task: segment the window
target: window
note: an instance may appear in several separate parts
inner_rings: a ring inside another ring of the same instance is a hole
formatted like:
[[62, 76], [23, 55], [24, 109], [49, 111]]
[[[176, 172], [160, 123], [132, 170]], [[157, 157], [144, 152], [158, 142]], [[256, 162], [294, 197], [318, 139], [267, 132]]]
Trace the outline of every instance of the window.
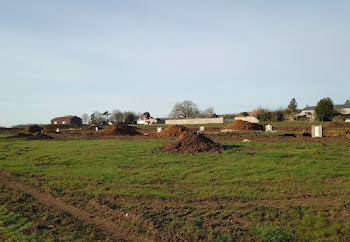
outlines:
[[54, 121], [54, 124], [57, 124], [57, 121]]
[[66, 124], [66, 121], [62, 121], [62, 124]]

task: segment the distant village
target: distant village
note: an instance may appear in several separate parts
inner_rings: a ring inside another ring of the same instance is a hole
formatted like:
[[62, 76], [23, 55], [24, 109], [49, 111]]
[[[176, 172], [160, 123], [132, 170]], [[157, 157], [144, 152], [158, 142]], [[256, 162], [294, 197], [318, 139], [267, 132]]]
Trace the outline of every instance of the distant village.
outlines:
[[[51, 125], [104, 125], [116, 123], [116, 122], [132, 124], [147, 125], [164, 124], [168, 125], [179, 124], [183, 125], [190, 124], [211, 124], [229, 122], [236, 120], [241, 120], [253, 123], [263, 122], [292, 121], [302, 121], [306, 122], [325, 121], [330, 121], [334, 119], [341, 121], [350, 122], [350, 102], [348, 99], [344, 104], [334, 105], [329, 98], [321, 99], [317, 106], [307, 106], [302, 109], [298, 109], [296, 100], [293, 97], [287, 109], [281, 110], [277, 110], [271, 111], [267, 109], [260, 108], [250, 111], [233, 114], [216, 115], [213, 108], [208, 108], [202, 111], [199, 110], [196, 104], [188, 100], [175, 104], [168, 118], [155, 118], [148, 111], [141, 114], [137, 114], [133, 112], [122, 112], [118, 110], [111, 112], [106, 111], [102, 113], [96, 112], [90, 115], [84, 114], [80, 117], [73, 115], [64, 116], [60, 117], [56, 117], [51, 120]], [[321, 109], [329, 109], [327, 114], [327, 110]]]

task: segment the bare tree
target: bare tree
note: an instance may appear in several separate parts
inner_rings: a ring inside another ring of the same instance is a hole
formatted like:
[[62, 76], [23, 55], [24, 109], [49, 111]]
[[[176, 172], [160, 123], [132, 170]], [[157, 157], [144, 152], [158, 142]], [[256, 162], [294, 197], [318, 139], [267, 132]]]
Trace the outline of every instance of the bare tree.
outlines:
[[122, 112], [119, 110], [114, 110], [111, 115], [110, 119], [112, 122], [116, 122], [120, 123], [124, 122], [124, 116], [123, 112]]
[[210, 108], [207, 108], [203, 111], [201, 112], [201, 116], [205, 118], [209, 118], [213, 116], [215, 113], [214, 108], [212, 107], [208, 107]]
[[87, 125], [90, 119], [90, 116], [86, 113], [85, 112], [82, 116], [83, 123], [86, 125], [86, 123]]
[[95, 111], [92, 115], [91, 113], [90, 121], [91, 123], [96, 125], [104, 123], [103, 122], [103, 118], [101, 113], [96, 111], [96, 113]]
[[105, 116], [105, 122], [108, 123], [108, 116], [112, 114], [107, 111], [105, 111], [105, 112], [101, 114], [104, 116]]
[[169, 116], [173, 118], [189, 118], [198, 116], [200, 112], [196, 104], [189, 100], [186, 100], [182, 102], [177, 102], [174, 106]]

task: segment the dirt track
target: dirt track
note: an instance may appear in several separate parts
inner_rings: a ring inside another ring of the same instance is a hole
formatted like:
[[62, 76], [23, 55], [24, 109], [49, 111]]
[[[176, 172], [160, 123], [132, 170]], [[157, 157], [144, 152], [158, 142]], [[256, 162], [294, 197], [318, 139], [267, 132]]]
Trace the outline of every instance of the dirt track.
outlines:
[[121, 228], [111, 221], [102, 217], [90, 214], [82, 209], [80, 209], [66, 203], [60, 199], [52, 196], [46, 193], [42, 192], [37, 189], [27, 185], [15, 180], [12, 176], [4, 172], [0, 172], [0, 184], [4, 185], [12, 189], [23, 192], [33, 197], [40, 203], [68, 213], [77, 219], [87, 224], [90, 224], [114, 236], [115, 239], [125, 241], [125, 240], [136, 241], [152, 241], [146, 237], [140, 236], [131, 235], [127, 232], [123, 232]]

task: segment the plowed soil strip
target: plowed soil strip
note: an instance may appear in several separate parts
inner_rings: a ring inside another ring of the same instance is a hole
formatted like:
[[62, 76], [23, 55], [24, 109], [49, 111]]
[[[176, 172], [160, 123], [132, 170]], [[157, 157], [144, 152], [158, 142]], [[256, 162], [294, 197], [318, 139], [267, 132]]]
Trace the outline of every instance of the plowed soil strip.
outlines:
[[147, 238], [142, 236], [136, 236], [128, 234], [128, 232], [122, 231], [120, 227], [115, 224], [107, 219], [95, 216], [81, 209], [75, 207], [64, 202], [58, 198], [53, 197], [46, 193], [41, 192], [38, 190], [32, 187], [17, 181], [8, 174], [4, 172], [0, 172], [0, 183], [12, 189], [26, 193], [34, 198], [39, 202], [44, 205], [50, 206], [57, 209], [64, 211], [70, 214], [77, 219], [87, 224], [95, 225], [98, 228], [111, 234], [117, 239], [123, 240], [142, 241], [151, 241]]

